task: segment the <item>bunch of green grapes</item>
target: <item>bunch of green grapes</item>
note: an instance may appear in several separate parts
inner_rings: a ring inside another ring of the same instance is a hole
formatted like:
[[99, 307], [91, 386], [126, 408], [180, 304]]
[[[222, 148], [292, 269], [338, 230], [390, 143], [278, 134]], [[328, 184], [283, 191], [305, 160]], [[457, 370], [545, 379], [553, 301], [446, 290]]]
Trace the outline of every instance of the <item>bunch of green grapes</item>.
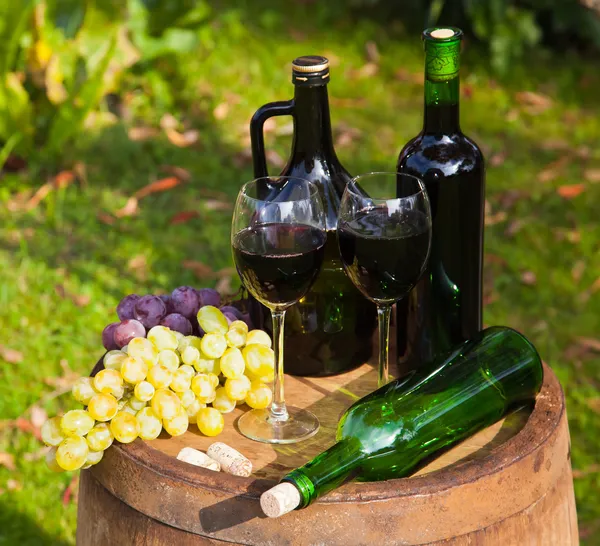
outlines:
[[187, 336], [161, 325], [151, 328], [146, 337], [135, 337], [123, 349], [107, 351], [103, 360], [104, 368], [93, 377], [82, 377], [73, 385], [72, 394], [86, 409], [71, 410], [62, 416], [49, 419], [42, 427], [42, 439], [51, 448], [46, 460], [53, 471], [76, 470], [97, 464], [114, 440], [126, 444], [138, 438], [152, 440], [158, 437], [163, 429], [172, 436], [183, 435], [192, 423], [206, 436], [217, 436], [224, 428], [223, 414], [244, 403], [253, 408], [267, 408], [271, 402], [272, 392], [269, 384], [274, 379], [274, 356], [269, 335], [261, 330], [249, 331], [246, 322], [239, 320], [230, 321], [218, 308], [206, 304], [197, 313], [199, 325], [205, 333], [203, 337]]

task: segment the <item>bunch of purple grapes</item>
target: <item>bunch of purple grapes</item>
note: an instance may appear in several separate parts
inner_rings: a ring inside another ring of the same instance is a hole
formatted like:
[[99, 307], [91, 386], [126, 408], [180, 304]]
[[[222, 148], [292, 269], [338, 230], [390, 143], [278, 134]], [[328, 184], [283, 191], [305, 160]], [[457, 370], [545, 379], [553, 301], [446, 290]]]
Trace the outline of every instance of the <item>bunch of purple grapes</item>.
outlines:
[[116, 309], [120, 322], [115, 322], [106, 326], [102, 333], [102, 343], [106, 350], [120, 349], [129, 343], [134, 337], [145, 337], [148, 330], [157, 325], [163, 325], [184, 335], [195, 335], [201, 337], [205, 334], [198, 324], [197, 315], [200, 308], [206, 305], [210, 305], [219, 308], [227, 318], [230, 323], [236, 320], [242, 320], [248, 324], [249, 329], [253, 328], [249, 315], [233, 305], [221, 305], [221, 296], [216, 290], [208, 288], [198, 290], [188, 286], [183, 286], [175, 289], [172, 293], [158, 296], [152, 295], [141, 296], [134, 294], [126, 296], [121, 300]]

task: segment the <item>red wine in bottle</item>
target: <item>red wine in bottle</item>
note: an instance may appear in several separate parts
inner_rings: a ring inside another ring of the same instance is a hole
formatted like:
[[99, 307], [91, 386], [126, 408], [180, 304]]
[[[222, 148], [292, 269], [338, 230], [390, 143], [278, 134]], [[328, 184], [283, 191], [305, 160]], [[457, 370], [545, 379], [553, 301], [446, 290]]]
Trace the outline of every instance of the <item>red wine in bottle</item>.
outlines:
[[430, 198], [432, 213], [432, 245], [427, 272], [409, 295], [397, 304], [397, 346], [400, 371], [412, 370], [448, 351], [453, 346], [475, 336], [482, 326], [482, 282], [484, 207], [484, 159], [478, 146], [461, 131], [459, 124], [459, 66], [462, 31], [454, 28], [432, 28], [424, 31], [423, 36], [425, 47], [425, 94], [424, 125], [422, 131], [403, 148], [399, 156], [397, 170], [420, 177], [424, 182]]
[[[255, 178], [268, 176], [264, 146], [263, 123], [272, 116], [289, 115], [293, 117], [294, 131], [291, 155], [281, 175], [300, 177], [316, 183], [320, 190], [326, 215], [327, 233], [323, 266], [316, 281], [308, 293], [286, 312], [285, 329], [285, 371], [290, 374], [304, 376], [325, 376], [343, 372], [358, 366], [370, 358], [372, 353], [372, 337], [376, 324], [376, 308], [354, 286], [344, 273], [339, 256], [335, 231], [341, 196], [351, 176], [341, 164], [334, 150], [331, 127], [327, 87], [329, 80], [329, 64], [326, 58], [319, 56], [304, 56], [293, 60], [292, 79], [295, 90], [293, 100], [270, 103], [260, 108], [253, 117], [250, 127]], [[252, 298], [250, 308], [255, 327], [271, 331], [271, 318], [268, 309]], [[276, 195], [277, 188], [264, 188], [266, 197], [271, 191]]]

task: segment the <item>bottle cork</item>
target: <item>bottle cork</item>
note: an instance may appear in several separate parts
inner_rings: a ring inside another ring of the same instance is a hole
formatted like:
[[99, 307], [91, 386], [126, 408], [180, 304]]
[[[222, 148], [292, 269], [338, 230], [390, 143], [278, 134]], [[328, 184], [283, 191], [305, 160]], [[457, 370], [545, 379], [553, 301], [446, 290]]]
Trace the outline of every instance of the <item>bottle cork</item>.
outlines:
[[288, 482], [281, 482], [261, 495], [260, 500], [260, 505], [265, 515], [272, 518], [279, 517], [295, 509], [300, 505], [301, 499], [298, 489], [292, 484]]
[[236, 476], [247, 477], [251, 475], [252, 471], [252, 464], [250, 460], [233, 448], [221, 442], [215, 442], [207, 449], [207, 455], [219, 463], [222, 470]]
[[219, 462], [210, 457], [203, 452], [190, 447], [185, 447], [177, 454], [177, 459], [190, 464], [218, 472], [221, 468]]

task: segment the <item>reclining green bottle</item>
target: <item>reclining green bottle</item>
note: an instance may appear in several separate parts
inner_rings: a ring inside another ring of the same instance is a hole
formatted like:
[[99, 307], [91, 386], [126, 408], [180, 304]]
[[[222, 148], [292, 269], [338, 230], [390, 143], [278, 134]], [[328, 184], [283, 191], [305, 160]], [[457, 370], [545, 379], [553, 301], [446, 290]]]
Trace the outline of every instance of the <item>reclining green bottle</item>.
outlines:
[[497, 421], [511, 409], [534, 400], [541, 387], [543, 376], [541, 360], [534, 346], [517, 331], [504, 327], [490, 327], [436, 359], [427, 366], [389, 383], [353, 404], [343, 415], [338, 425], [335, 444], [303, 466], [292, 471], [283, 478], [282, 482], [262, 495], [261, 506], [267, 516], [276, 517], [295, 509], [306, 507], [321, 496], [350, 480], [377, 481], [408, 476], [422, 460], [443, 448], [455, 444]]

